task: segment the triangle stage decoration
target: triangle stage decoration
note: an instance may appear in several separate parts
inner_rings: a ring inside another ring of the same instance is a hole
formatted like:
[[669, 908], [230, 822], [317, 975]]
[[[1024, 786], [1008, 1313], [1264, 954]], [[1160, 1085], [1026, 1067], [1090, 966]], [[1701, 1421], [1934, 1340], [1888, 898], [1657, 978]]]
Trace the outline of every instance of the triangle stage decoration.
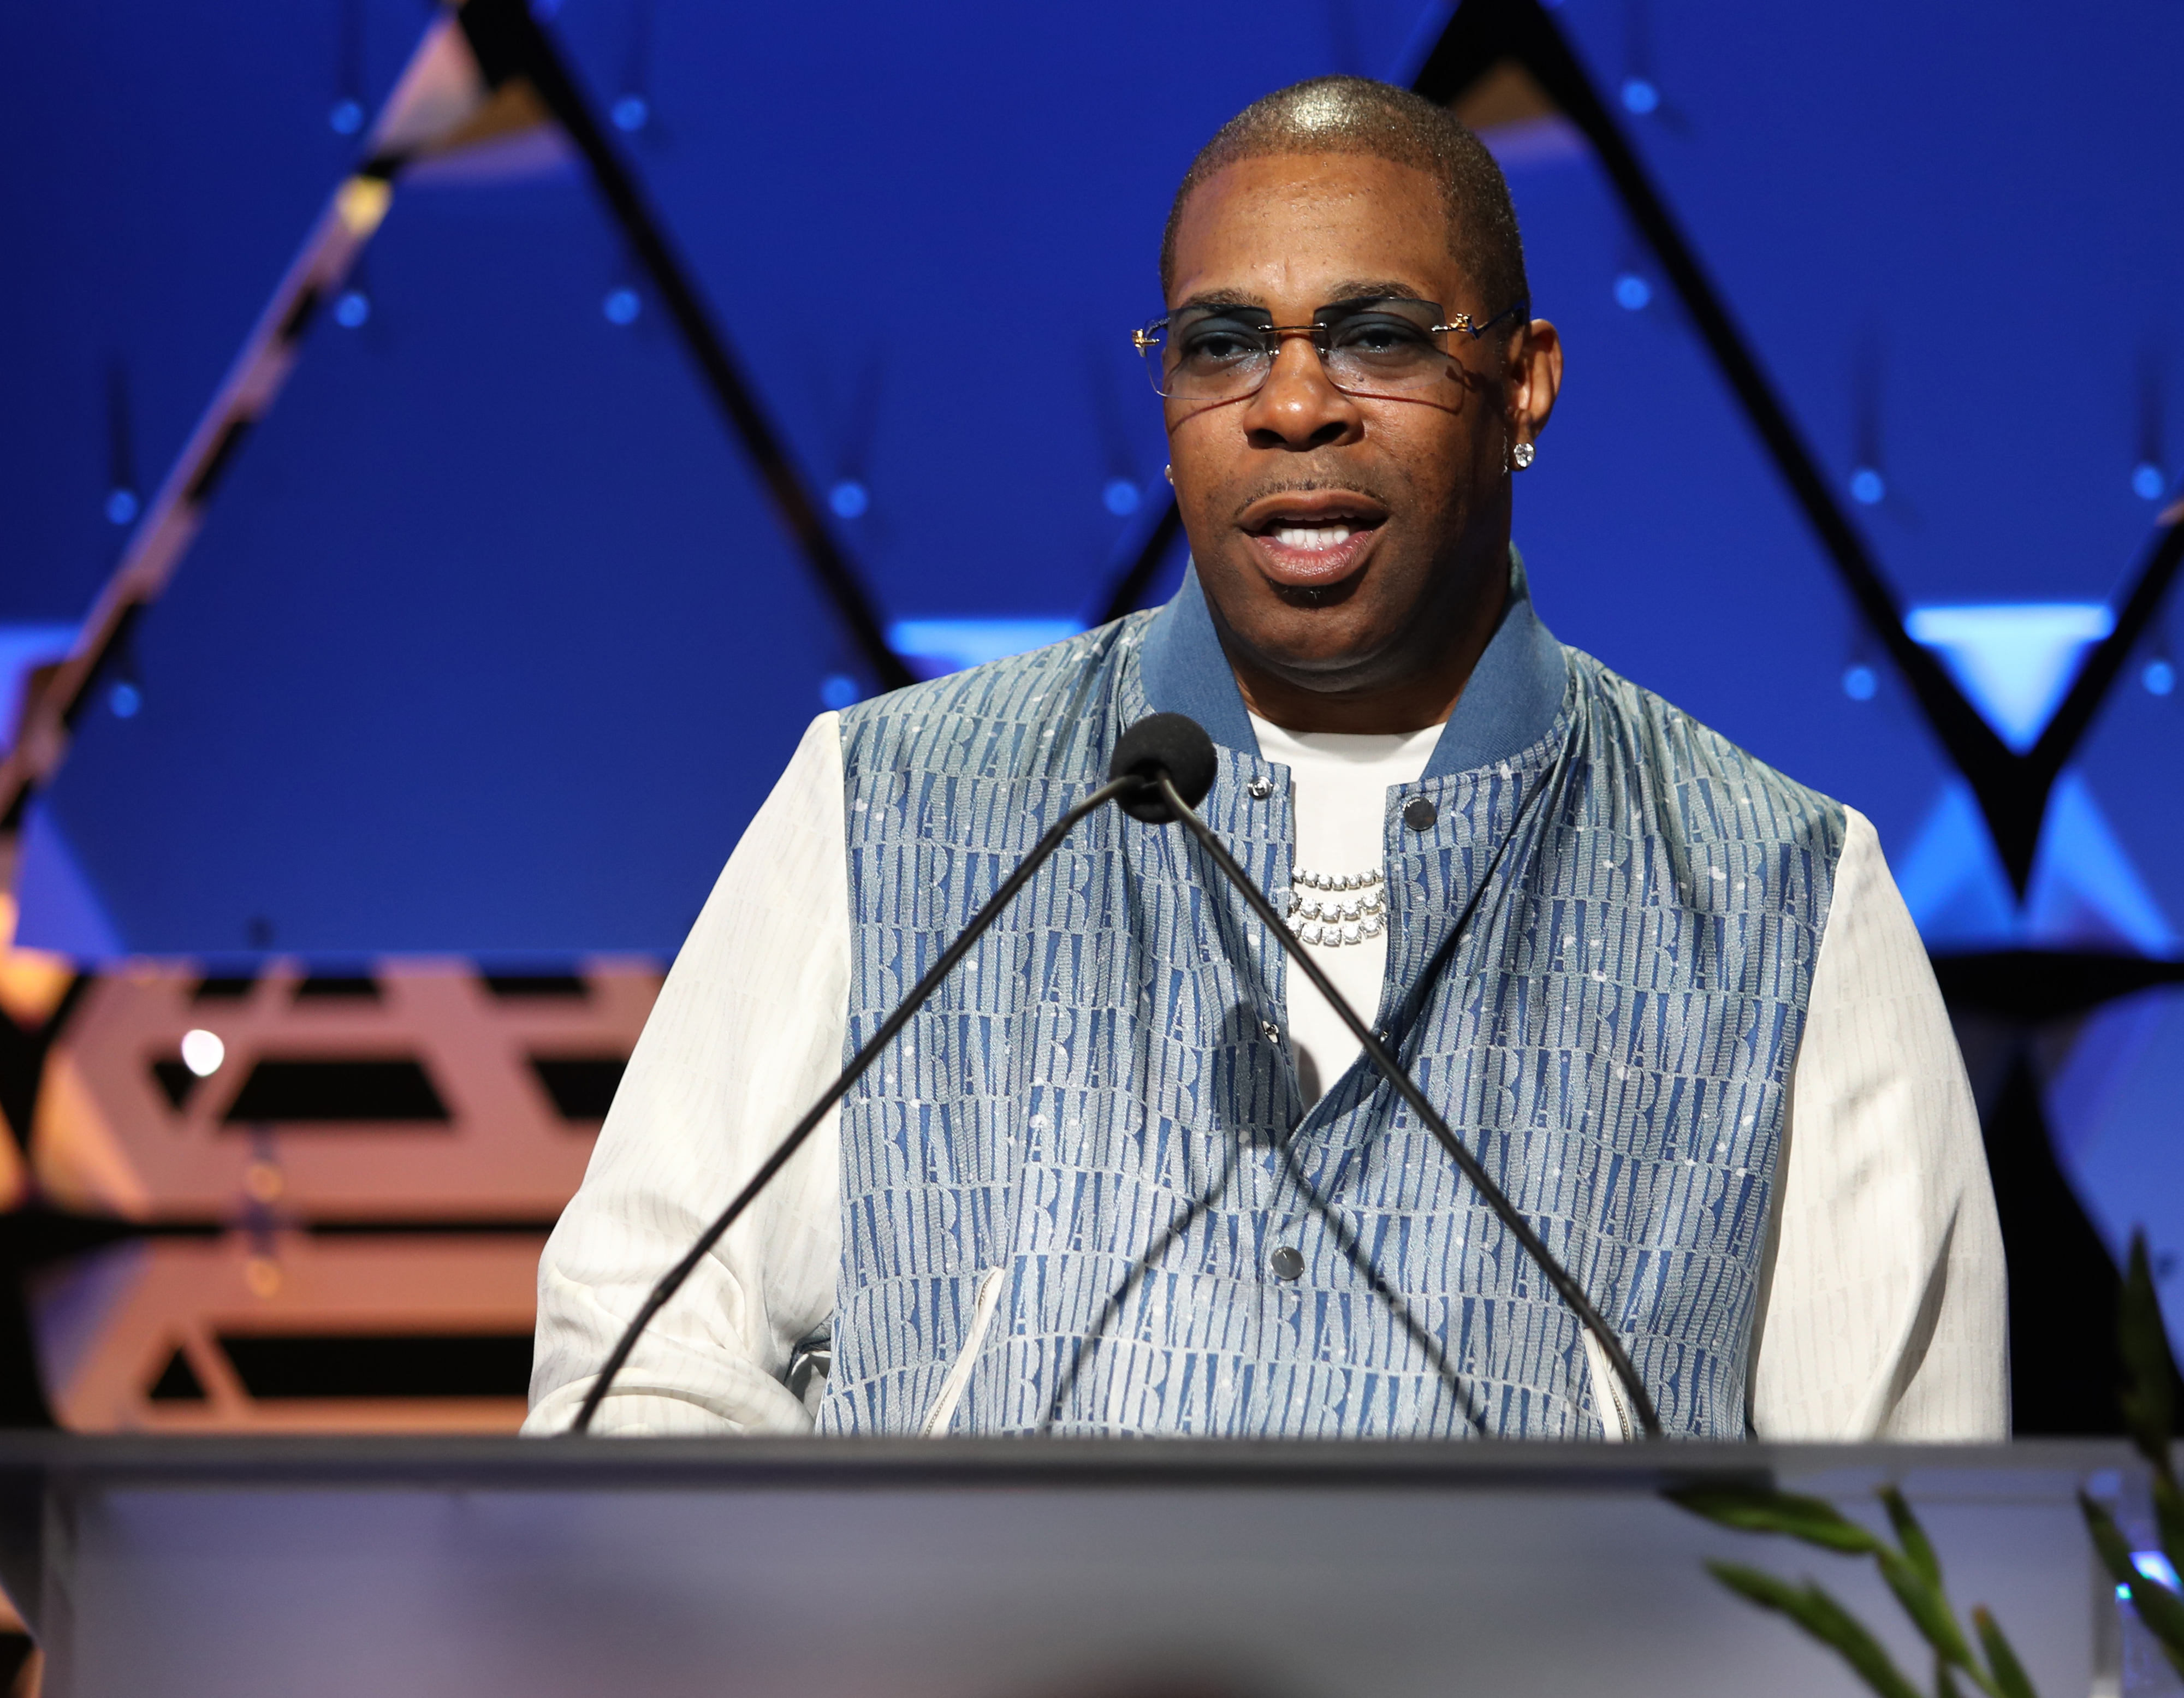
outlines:
[[2024, 913], [2027, 939], [2041, 945], [2130, 950], [2152, 956], [2168, 956], [2176, 949], [2179, 937], [2117, 839], [2081, 775], [2066, 771], [2053, 790]]
[[2016, 899], [1970, 788], [1959, 779], [1950, 780], [1897, 868], [1899, 889], [1929, 949], [1989, 950], [2027, 947], [2130, 952], [2165, 957], [2177, 947], [2178, 935], [2120, 843], [2081, 775], [2072, 771], [2064, 774], [2053, 790], [2029, 890], [2022, 904]]
[[1969, 785], [1953, 776], [1919, 829], [1908, 851], [1895, 862], [1897, 887], [1928, 949], [2002, 949], [2016, 943], [2020, 930], [2017, 901]]
[[1508, 164], [1525, 164], [1578, 145], [1589, 148], [1684, 306], [1691, 325], [1815, 536], [1864, 623], [1903, 676], [1923, 718], [1964, 779], [2014, 891], [2029, 890], [2051, 792], [2136, 646], [2144, 638], [2184, 563], [2184, 503], [2164, 511], [2140, 560], [2097, 631], [2088, 615], [2058, 629], [2030, 615], [1973, 630], [1947, 620], [1930, 643], [1907, 627], [1902, 603], [1865, 538], [1847, 513], [1691, 242], [1549, 9], [1554, 0], [1461, 0], [1416, 73], [1415, 91], [1457, 111]]
[[2103, 604], [2061, 603], [1921, 607], [1906, 615], [1905, 627], [1913, 639], [1940, 654], [1949, 673], [2011, 749], [2021, 755], [2034, 747], [2067, 694], [2089, 647], [2111, 635], [2116, 621]]
[[[580, 157], [681, 336], [685, 350], [769, 498], [775, 515], [860, 652], [864, 668], [883, 689], [911, 683], [914, 675], [889, 644], [859, 572], [824, 523], [784, 444], [632, 175], [610, 147], [552, 42], [522, 0], [457, 0], [431, 22], [364, 141], [359, 163], [337, 185], [137, 526], [68, 653], [25, 704], [10, 746], [0, 747], [0, 883], [13, 883], [37, 793], [50, 783], [65, 759], [75, 720], [144, 611], [158, 600], [202, 529], [208, 505], [258, 422], [269, 412], [293, 371], [304, 334], [319, 310], [332, 301], [387, 215], [403, 180], [488, 183], [561, 173]], [[88, 938], [98, 933], [75, 918], [58, 929]], [[69, 865], [66, 856], [45, 855], [49, 868]]]

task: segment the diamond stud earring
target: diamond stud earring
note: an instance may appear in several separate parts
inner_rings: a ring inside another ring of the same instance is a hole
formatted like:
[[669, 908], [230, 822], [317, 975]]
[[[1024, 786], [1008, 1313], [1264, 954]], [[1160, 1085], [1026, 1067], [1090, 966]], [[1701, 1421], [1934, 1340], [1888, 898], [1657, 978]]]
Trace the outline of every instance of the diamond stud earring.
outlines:
[[1529, 468], [1534, 462], [1536, 455], [1535, 446], [1531, 443], [1527, 441], [1519, 441], [1511, 449], [1511, 458], [1514, 469], [1520, 470]]
[[1173, 482], [1172, 465], [1163, 466], [1163, 476], [1173, 487]]

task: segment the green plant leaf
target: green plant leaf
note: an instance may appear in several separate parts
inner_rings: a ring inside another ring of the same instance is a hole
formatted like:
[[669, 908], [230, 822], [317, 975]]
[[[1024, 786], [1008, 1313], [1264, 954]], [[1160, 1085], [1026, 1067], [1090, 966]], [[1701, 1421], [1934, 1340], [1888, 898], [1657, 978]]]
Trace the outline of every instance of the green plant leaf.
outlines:
[[1821, 1588], [1809, 1581], [1801, 1589], [1773, 1574], [1732, 1563], [1708, 1560], [1705, 1566], [1724, 1587], [1760, 1606], [1785, 1615], [1817, 1641], [1835, 1651], [1880, 1698], [1921, 1698], [1881, 1646], [1863, 1626]]
[[2170, 1448], [2174, 1421], [2172, 1394], [2176, 1369], [2150, 1269], [2142, 1229], [2134, 1233], [2119, 1312], [2118, 1336], [2126, 1381], [2120, 1400], [2126, 1427], [2137, 1448], [2164, 1476], [2170, 1475]]
[[1925, 1640], [1939, 1656], [1967, 1670], [1975, 1668], [1968, 1641], [1940, 1589], [1905, 1557], [1884, 1550], [1876, 1556], [1883, 1578]]
[[2097, 1554], [2117, 1584], [2132, 1586], [2140, 1578], [2131, 1560], [2130, 1545], [2108, 1511], [2081, 1490], [2077, 1498]]
[[1938, 1592], [1942, 1589], [1942, 1577], [1939, 1561], [1923, 1529], [1900, 1491], [1892, 1486], [1882, 1489], [1879, 1495], [1884, 1503], [1905, 1559], [1928, 1585]]
[[2037, 1695], [1996, 1621], [1984, 1606], [1975, 1606], [1972, 1612], [1974, 1624], [1992, 1673], [1994, 1686], [2003, 1698], [2037, 1698]]
[[2153, 1475], [2152, 1496], [2161, 1545], [2173, 1566], [2184, 1573], [2184, 1493], [2180, 1491], [2174, 1476], [2157, 1469]]
[[2159, 1582], [2138, 1576], [2131, 1585], [2131, 1601], [2142, 1623], [2154, 1634], [2181, 1672], [2184, 1672], [2184, 1600]]
[[1935, 1688], [1936, 1698], [1962, 1698], [1961, 1690], [1956, 1683], [1949, 1663], [1937, 1654], [1935, 1663]]
[[1736, 1530], [1785, 1534], [1833, 1550], [1856, 1555], [1875, 1555], [1889, 1548], [1882, 1541], [1822, 1500], [1760, 1489], [1716, 1486], [1697, 1486], [1665, 1493], [1669, 1500], [1691, 1512]]
[[2184, 1673], [2184, 1599], [2164, 1585], [2140, 1574], [2132, 1562], [2129, 1543], [2108, 1512], [2081, 1492], [2079, 1501], [2098, 1555], [2116, 1584], [2128, 1589], [2130, 1600], [2141, 1622], [2153, 1633], [2180, 1673]]

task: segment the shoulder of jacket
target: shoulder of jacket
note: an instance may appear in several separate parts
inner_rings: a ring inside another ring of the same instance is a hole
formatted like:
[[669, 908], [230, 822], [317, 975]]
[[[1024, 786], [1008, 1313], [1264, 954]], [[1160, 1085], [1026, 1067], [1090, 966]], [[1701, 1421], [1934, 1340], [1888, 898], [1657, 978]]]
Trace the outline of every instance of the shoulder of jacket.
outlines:
[[1736, 811], [1734, 819], [1707, 809], [1677, 810], [1690, 836], [1705, 838], [1793, 841], [1823, 849], [1831, 860], [1840, 855], [1847, 832], [1847, 809], [1834, 799], [1786, 775], [1658, 694], [1618, 674], [1590, 654], [1566, 646], [1565, 652], [1584, 707], [1592, 724], [1596, 757], [1618, 746], [1641, 767], [1675, 786], [1704, 786]]
[[1025, 762], [1040, 761], [1053, 751], [1035, 745], [1061, 740], [1042, 733], [1105, 709], [1123, 661], [1135, 651], [1152, 615], [1141, 612], [1025, 653], [978, 665], [857, 703], [840, 712], [844, 765], [923, 764], [975, 743], [990, 757], [997, 751], [1016, 749]]

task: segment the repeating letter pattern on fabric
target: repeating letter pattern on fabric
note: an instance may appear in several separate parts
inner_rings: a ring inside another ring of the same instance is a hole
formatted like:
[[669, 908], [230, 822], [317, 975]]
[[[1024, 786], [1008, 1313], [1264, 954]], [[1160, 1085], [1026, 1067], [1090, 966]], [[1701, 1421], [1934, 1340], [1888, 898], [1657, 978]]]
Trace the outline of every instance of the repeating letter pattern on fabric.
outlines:
[[[916, 1432], [969, 1339], [981, 1279], [1002, 1280], [951, 1417], [955, 1433], [1598, 1436], [1603, 1422], [1575, 1322], [1429, 1136], [1361, 1062], [1305, 1114], [1282, 1033], [1285, 966], [1279, 947], [1176, 827], [1150, 827], [1109, 809], [1085, 823], [844, 1104], [844, 1258], [822, 1432]], [[1422, 1085], [1623, 1335], [1672, 1433], [1741, 1437], [1750, 1336], [1787, 1089], [1844, 831], [1843, 814], [1574, 651], [1562, 710], [1546, 735], [1502, 760], [1390, 793], [1386, 825], [1389, 994], [1377, 1017]], [[1137, 653], [1153, 615], [1137, 615], [1076, 639], [861, 704], [843, 715], [853, 957], [848, 1046], [860, 1044], [1056, 816], [1097, 785], [1120, 729], [1147, 710]], [[1224, 748], [1204, 816], [1270, 897], [1290, 888], [1287, 811], [1254, 799], [1284, 776], [1252, 752]], [[1403, 804], [1422, 794], [1435, 805], [1426, 830], [1404, 824]]]

